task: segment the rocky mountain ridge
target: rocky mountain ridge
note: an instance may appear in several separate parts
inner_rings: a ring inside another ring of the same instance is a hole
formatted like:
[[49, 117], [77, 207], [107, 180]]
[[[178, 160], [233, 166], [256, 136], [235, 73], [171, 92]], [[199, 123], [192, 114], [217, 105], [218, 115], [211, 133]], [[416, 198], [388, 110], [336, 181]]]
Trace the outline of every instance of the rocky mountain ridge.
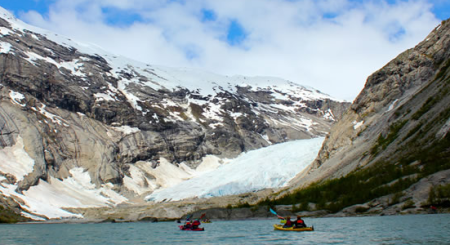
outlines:
[[[114, 205], [165, 186], [164, 181], [152, 173], [166, 163], [178, 167], [195, 169], [207, 157], [211, 155], [216, 163], [225, 158], [232, 158], [244, 152], [282, 142], [298, 139], [308, 139], [326, 135], [332, 124], [339, 120], [349, 104], [332, 98], [316, 90], [277, 78], [236, 76], [227, 77], [196, 70], [170, 68], [147, 65], [108, 53], [94, 46], [82, 44], [21, 22], [5, 10], [0, 9], [0, 144], [3, 156], [11, 162], [0, 166], [0, 181], [2, 185], [3, 203], [21, 203], [21, 208], [31, 215], [40, 213], [23, 204], [35, 190], [43, 191], [42, 186], [67, 186], [71, 182], [101, 196], [91, 203], [71, 195], [68, 199], [75, 207], [90, 207], [98, 205]], [[11, 163], [22, 170], [10, 170]]]
[[[389, 182], [380, 182], [373, 191], [393, 189], [396, 193], [383, 192], [386, 196], [366, 200], [351, 209], [361, 208], [368, 212], [380, 213], [384, 210], [389, 214], [402, 212], [405, 208], [420, 210], [430, 203], [429, 194], [433, 188], [450, 183], [448, 172], [450, 165], [449, 123], [450, 119], [450, 23], [447, 19], [437, 27], [417, 46], [404, 52], [369, 77], [364, 88], [340, 121], [333, 126], [322, 147], [317, 158], [311, 166], [293, 179], [291, 187], [279, 195], [282, 196], [306, 187], [313, 183], [328, 183], [333, 180], [337, 183], [339, 179], [344, 181], [371, 173], [372, 178], [385, 179]], [[374, 180], [370, 178], [359, 182], [361, 186]], [[378, 196], [367, 190], [363, 190], [370, 196]], [[392, 203], [395, 198], [399, 204]]]

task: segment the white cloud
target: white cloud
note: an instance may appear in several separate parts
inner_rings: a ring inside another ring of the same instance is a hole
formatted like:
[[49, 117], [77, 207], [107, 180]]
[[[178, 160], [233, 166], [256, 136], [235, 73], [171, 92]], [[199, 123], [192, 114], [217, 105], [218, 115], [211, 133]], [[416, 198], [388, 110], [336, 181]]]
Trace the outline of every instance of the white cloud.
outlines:
[[[417, 0], [399, 1], [395, 4], [388, 4], [382, 0], [361, 1], [339, 0], [289, 0], [229, 0], [225, 1], [205, 0], [173, 1], [156, 1], [136, 0], [132, 1], [104, 0], [91, 1], [83, 0], [64, 1], [59, 0], [50, 7], [50, 12], [43, 16], [35, 12], [22, 13], [19, 17], [32, 24], [54, 31], [81, 41], [95, 43], [109, 51], [152, 64], [179, 67], [197, 67], [227, 75], [259, 75], [276, 76], [314, 87], [335, 97], [352, 100], [363, 87], [367, 76], [381, 67], [401, 52], [415, 45], [424, 38], [439, 22], [431, 12], [432, 5], [425, 1]], [[112, 16], [106, 16], [101, 8], [114, 8], [139, 14], [143, 21], [127, 25], [113, 26], [106, 21]], [[229, 22], [233, 19], [239, 21], [247, 33], [247, 39], [239, 46], [230, 46], [225, 39]], [[213, 10], [217, 18], [213, 21], [202, 21], [201, 9]]]

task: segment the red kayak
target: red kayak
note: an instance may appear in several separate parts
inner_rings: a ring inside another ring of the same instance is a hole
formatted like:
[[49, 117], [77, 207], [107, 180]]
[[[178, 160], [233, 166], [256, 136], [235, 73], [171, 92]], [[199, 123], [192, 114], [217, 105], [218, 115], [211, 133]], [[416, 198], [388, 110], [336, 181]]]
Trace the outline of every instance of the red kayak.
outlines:
[[199, 227], [195, 229], [190, 228], [186, 228], [182, 225], [179, 226], [180, 230], [193, 231], [204, 231], [204, 230], [203, 226], [202, 228]]

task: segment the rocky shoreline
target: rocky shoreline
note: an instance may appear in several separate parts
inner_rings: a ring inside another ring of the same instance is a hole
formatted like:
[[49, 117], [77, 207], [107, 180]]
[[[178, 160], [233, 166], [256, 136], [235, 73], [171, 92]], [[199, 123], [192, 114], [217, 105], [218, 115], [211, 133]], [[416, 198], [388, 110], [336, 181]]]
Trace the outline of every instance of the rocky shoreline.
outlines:
[[[300, 215], [307, 218], [354, 217], [377, 216], [407, 215], [430, 214], [446, 214], [450, 213], [450, 208], [440, 208], [435, 212], [430, 209], [418, 208], [411, 209], [396, 213], [388, 210], [378, 213], [351, 213], [347, 210], [332, 214], [324, 210], [300, 212], [295, 213], [287, 210], [283, 210], [283, 207], [277, 207], [281, 210], [276, 212], [280, 215], [284, 217], [288, 216], [293, 217]], [[273, 219], [277, 219], [277, 217], [264, 208], [260, 208], [256, 212], [250, 208], [237, 208], [233, 209], [219, 208], [202, 210], [193, 213], [191, 217], [198, 218], [203, 214], [211, 220], [216, 221], [244, 220]], [[105, 223], [121, 223], [144, 222], [177, 222], [177, 220], [186, 220], [186, 216], [178, 218], [167, 218], [147, 217], [137, 220], [133, 220], [117, 218], [97, 219], [88, 218], [84, 219], [58, 219], [42, 221], [20, 222], [17, 224], [82, 224]]]

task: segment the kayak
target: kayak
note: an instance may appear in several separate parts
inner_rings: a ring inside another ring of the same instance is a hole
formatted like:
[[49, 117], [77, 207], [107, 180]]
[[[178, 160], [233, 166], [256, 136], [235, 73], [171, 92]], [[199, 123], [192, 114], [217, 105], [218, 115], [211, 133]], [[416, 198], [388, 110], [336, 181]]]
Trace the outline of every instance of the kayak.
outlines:
[[203, 226], [201, 229], [200, 227], [195, 229], [190, 228], [186, 228], [182, 225], [179, 226], [180, 230], [193, 231], [204, 231], [204, 230]]
[[288, 231], [299, 231], [297, 232], [306, 231], [314, 231], [314, 227], [295, 228], [294, 227], [284, 228], [283, 229], [283, 225], [278, 224], [274, 224], [274, 228], [275, 230]]

